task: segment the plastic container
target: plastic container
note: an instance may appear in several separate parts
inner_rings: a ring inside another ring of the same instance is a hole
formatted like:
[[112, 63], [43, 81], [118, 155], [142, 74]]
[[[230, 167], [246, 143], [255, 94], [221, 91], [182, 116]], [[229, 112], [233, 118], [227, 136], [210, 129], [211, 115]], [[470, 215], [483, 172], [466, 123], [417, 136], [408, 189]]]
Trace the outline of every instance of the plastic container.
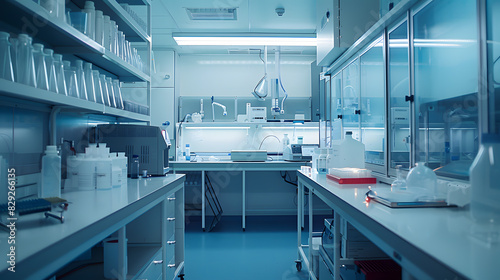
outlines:
[[64, 76], [65, 74], [66, 83], [67, 95], [70, 96], [74, 97], [79, 98], [79, 89], [77, 80], [76, 71], [72, 70], [70, 65], [71, 65], [69, 61], [63, 60]]
[[127, 183], [127, 177], [128, 169], [127, 171], [128, 165], [128, 160], [124, 152], [121, 152], [117, 153], [117, 163], [118, 165], [121, 169], [121, 174], [122, 182], [121, 180], [122, 186], [125, 186]]
[[94, 80], [92, 72], [92, 64], [87, 62], [83, 64], [85, 65], [83, 70], [84, 74], [85, 85], [87, 92], [87, 97], [89, 101], [96, 102], [96, 98]]
[[61, 197], [61, 158], [58, 151], [56, 146], [50, 145], [46, 147], [45, 154], [42, 158], [42, 172], [40, 188], [39, 193], [39, 197], [45, 198], [48, 197]]
[[97, 70], [92, 70], [92, 75], [94, 84], [95, 102], [100, 104], [104, 104], [103, 93], [99, 77], [99, 71]]
[[53, 55], [54, 55], [54, 51], [51, 49], [45, 49], [44, 51], [45, 57], [45, 61], [48, 74], [48, 80], [49, 90], [56, 93], [59, 93], [57, 77], [55, 66], [54, 62], [55, 62]]
[[497, 239], [500, 239], [500, 209], [500, 204], [497, 202], [500, 197], [500, 165], [498, 161], [500, 158], [500, 135], [484, 134], [482, 140], [478, 153], [473, 162], [470, 168], [471, 198], [471, 214], [474, 220], [479, 223], [483, 223], [495, 225], [497, 229]]
[[76, 161], [77, 167], [77, 171], [76, 182], [78, 190], [95, 190], [96, 186], [96, 162], [94, 158], [86, 157], [86, 154], [77, 154]]
[[98, 10], [96, 10], [95, 13], [95, 36], [94, 40], [99, 44], [103, 46], [104, 44], [104, 16], [102, 11]]
[[9, 33], [4, 32], [0, 32], [0, 78], [5, 80], [14, 81], [14, 75], [12, 59], [11, 52], [11, 44], [9, 41]]
[[16, 59], [17, 63], [16, 68], [17, 70], [15, 75], [18, 83], [20, 83], [31, 86], [35, 87], [37, 86], [36, 81], [35, 67], [33, 55], [33, 49], [31, 44], [32, 42], [32, 38], [26, 34], [19, 34], [17, 40], [18, 38], [18, 44], [16, 50]]
[[96, 13], [95, 9], [94, 2], [90, 1], [86, 1], [84, 5], [84, 9], [82, 11], [86, 13], [87, 15], [86, 29], [87, 31], [86, 35], [93, 40], [95, 40], [95, 23]]
[[57, 84], [58, 92], [59, 94], [68, 95], [67, 92], [66, 81], [64, 69], [62, 59], [62, 55], [58, 54], [54, 54], [53, 56], [54, 60], [54, 67], [56, 75]]
[[124, 109], [124, 107], [121, 90], [119, 80], [113, 80], [112, 82], [115, 99], [116, 107], [119, 109]]
[[190, 153], [190, 144], [186, 144], [185, 149], [185, 155], [186, 161], [190, 161], [191, 160]]
[[80, 99], [88, 100], [87, 89], [85, 81], [85, 76], [83, 66], [83, 61], [81, 60], [76, 60], [75, 63], [76, 67], [77, 85], [78, 83], [79, 95]]
[[316, 148], [314, 151], [312, 164], [312, 168], [317, 171], [317, 172], [322, 174], [327, 173], [328, 169], [327, 164], [327, 159], [329, 152], [329, 148]]
[[102, 95], [104, 100], [104, 104], [107, 106], [111, 106], [111, 102], [109, 93], [108, 88], [106, 82], [106, 78], [104, 74], [100, 74], [99, 77], [99, 79], [102, 91]]
[[106, 77], [106, 85], [108, 92], [110, 104], [110, 106], [116, 108], [117, 106], [115, 96], [112, 79], [111, 77]]
[[435, 195], [437, 186], [437, 177], [433, 170], [427, 167], [424, 162], [417, 162], [415, 167], [412, 168], [407, 175], [406, 184], [408, 189], [413, 188], [421, 188], [427, 191], [431, 195]]
[[139, 167], [140, 169], [139, 162], [139, 156], [137, 155], [133, 155], [131, 163], [131, 178], [134, 179], [138, 179], [139, 177]]
[[365, 148], [364, 144], [352, 138], [352, 132], [347, 131], [344, 139], [338, 143], [332, 143], [332, 147], [330, 155], [327, 160], [327, 164], [328, 168], [341, 168], [345, 167], [354, 168], [358, 168], [365, 169], [365, 159], [364, 161]]
[[111, 24], [110, 17], [106, 15], [104, 15], [103, 18], [103, 45], [108, 51], [112, 50], [110, 49], [111, 35]]
[[33, 44], [33, 57], [35, 65], [36, 73], [36, 82], [37, 88], [44, 89], [42, 90], [47, 90], [49, 89], [48, 80], [47, 68], [46, 66], [44, 50], [43, 51], [44, 46], [41, 44]]

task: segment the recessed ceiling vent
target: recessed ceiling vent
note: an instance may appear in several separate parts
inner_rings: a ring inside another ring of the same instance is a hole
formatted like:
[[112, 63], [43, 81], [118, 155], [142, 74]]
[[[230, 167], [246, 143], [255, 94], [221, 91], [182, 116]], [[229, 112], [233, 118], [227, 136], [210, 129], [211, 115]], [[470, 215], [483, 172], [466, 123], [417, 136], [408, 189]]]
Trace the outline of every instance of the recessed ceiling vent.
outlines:
[[186, 13], [187, 11], [188, 17], [192, 20], [237, 20], [237, 11], [236, 13], [237, 8], [186, 8]]

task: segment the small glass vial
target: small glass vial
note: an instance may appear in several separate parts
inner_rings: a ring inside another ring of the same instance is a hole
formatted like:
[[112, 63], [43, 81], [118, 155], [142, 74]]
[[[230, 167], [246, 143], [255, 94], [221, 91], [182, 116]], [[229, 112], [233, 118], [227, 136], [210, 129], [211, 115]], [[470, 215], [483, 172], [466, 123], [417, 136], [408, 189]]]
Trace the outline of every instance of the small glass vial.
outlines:
[[138, 179], [139, 177], [139, 156], [137, 155], [133, 155], [132, 161], [131, 164], [131, 178], [134, 179]]
[[403, 191], [407, 189], [406, 182], [402, 174], [401, 165], [397, 165], [396, 167], [396, 171], [397, 177], [395, 181], [391, 184], [392, 191]]

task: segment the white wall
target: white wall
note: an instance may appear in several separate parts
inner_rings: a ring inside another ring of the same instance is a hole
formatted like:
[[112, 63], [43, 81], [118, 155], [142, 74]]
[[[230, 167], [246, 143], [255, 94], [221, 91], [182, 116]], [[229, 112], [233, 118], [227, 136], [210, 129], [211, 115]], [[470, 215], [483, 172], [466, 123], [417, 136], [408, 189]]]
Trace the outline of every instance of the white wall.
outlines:
[[[257, 54], [199, 55], [189, 54], [191, 55], [180, 55], [179, 58], [177, 78], [179, 76], [179, 88], [181, 96], [247, 96], [252, 97], [251, 92], [259, 81], [264, 75], [264, 65]], [[315, 60], [315, 56], [281, 55], [281, 72], [282, 82], [285, 89], [291, 97], [307, 97], [311, 96], [311, 62]], [[274, 55], [268, 55], [268, 75], [271, 79], [276, 77], [275, 70], [275, 59]]]

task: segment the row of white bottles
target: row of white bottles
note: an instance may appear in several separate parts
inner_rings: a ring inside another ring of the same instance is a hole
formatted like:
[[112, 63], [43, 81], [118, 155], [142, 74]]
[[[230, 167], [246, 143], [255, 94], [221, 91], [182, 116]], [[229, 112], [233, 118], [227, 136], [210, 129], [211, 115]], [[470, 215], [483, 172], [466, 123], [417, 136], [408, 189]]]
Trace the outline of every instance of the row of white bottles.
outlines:
[[74, 156], [69, 156], [67, 160], [67, 176], [66, 187], [71, 188], [75, 188], [81, 190], [92, 190], [96, 189], [101, 190], [111, 189], [113, 187], [120, 187], [126, 185], [127, 171], [127, 159], [124, 153], [110, 153], [108, 148], [105, 143], [100, 143], [98, 148], [97, 144], [91, 144], [85, 149], [85, 153]]

